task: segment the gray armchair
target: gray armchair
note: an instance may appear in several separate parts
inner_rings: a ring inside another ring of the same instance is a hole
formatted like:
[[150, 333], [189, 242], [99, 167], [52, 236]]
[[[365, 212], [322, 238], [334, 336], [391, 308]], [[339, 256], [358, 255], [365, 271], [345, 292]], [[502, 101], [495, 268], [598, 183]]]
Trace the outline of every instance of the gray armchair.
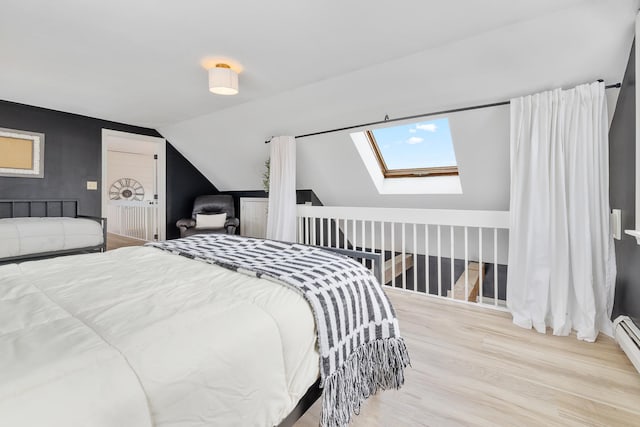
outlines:
[[[176, 225], [180, 230], [180, 236], [185, 237], [197, 234], [207, 234], [220, 233], [235, 234], [236, 229], [239, 225], [239, 219], [235, 217], [234, 201], [232, 195], [206, 195], [199, 196], [195, 199], [191, 218], [186, 218], [178, 220]], [[227, 213], [227, 218], [223, 227], [219, 228], [196, 228], [196, 220], [197, 214], [217, 214], [220, 213]]]

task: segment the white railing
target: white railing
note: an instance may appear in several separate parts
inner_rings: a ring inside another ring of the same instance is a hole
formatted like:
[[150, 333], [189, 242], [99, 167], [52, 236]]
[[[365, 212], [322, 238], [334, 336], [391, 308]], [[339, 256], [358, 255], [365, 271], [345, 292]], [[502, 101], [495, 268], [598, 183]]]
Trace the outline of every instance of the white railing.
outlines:
[[157, 210], [157, 206], [151, 201], [132, 201], [112, 200], [108, 202], [108, 232], [128, 237], [149, 241], [154, 240], [154, 234], [156, 234]]
[[[405, 290], [458, 301], [477, 303], [500, 309], [505, 307], [508, 245], [509, 211], [482, 211], [341, 207], [298, 205], [297, 210], [298, 243], [379, 253], [383, 255], [382, 281], [385, 285]], [[373, 261], [362, 260], [363, 264], [374, 270]]]

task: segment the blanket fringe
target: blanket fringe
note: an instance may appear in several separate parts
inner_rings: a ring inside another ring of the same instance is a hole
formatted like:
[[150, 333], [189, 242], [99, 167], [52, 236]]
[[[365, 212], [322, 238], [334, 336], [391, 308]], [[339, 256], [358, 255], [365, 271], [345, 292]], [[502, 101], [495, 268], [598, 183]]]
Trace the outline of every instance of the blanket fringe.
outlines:
[[353, 414], [358, 415], [363, 401], [381, 389], [399, 389], [404, 383], [404, 368], [410, 364], [410, 358], [403, 338], [387, 338], [373, 341], [364, 344], [354, 351], [341, 367], [336, 370], [330, 377], [325, 379], [324, 384], [321, 423], [321, 427], [342, 427], [348, 425]]

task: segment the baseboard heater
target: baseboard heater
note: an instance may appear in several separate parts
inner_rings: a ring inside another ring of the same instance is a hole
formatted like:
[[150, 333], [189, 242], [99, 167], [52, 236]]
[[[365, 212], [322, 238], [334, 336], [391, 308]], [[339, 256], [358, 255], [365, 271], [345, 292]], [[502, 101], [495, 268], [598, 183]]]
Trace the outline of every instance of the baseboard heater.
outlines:
[[638, 372], [640, 372], [640, 330], [628, 316], [618, 316], [614, 322], [614, 333], [616, 341], [617, 341]]

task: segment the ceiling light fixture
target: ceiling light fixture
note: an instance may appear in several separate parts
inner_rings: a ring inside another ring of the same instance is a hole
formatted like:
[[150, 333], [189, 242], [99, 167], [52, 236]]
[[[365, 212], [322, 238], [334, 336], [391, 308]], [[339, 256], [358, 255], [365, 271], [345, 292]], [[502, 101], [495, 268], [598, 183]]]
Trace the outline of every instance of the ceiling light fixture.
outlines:
[[213, 68], [209, 69], [209, 90], [213, 93], [223, 95], [234, 95], [238, 93], [238, 76], [237, 72], [231, 69], [229, 65], [220, 63]]

